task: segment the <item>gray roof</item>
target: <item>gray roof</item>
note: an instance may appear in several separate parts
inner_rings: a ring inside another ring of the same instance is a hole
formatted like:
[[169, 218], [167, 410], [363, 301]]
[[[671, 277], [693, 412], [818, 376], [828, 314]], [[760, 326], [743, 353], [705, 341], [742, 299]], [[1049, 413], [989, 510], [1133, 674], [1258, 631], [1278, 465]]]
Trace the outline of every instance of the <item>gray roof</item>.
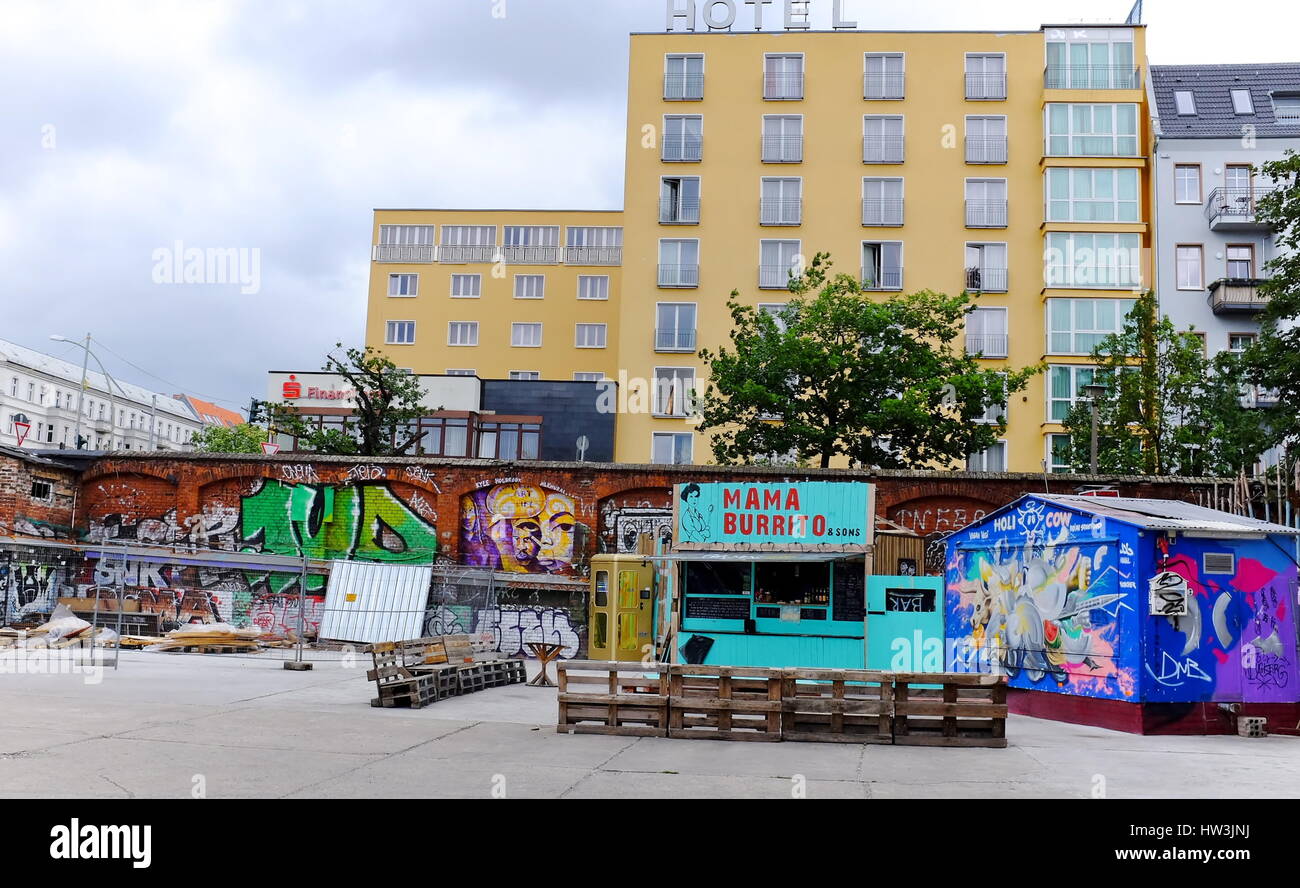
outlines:
[[[1150, 69], [1161, 133], [1164, 138], [1239, 138], [1244, 125], [1254, 125], [1256, 136], [1262, 138], [1300, 138], [1300, 120], [1277, 122], [1270, 94], [1276, 92], [1300, 94], [1300, 63], [1255, 64], [1193, 65], [1155, 65]], [[1230, 89], [1250, 88], [1254, 113], [1241, 116], [1234, 113]], [[1176, 111], [1174, 92], [1180, 90], [1192, 91], [1197, 113], [1193, 116], [1179, 116]]]
[[1131, 524], [1145, 529], [1222, 534], [1226, 536], [1248, 534], [1266, 534], [1300, 536], [1300, 529], [1289, 527], [1179, 501], [1158, 499], [1093, 497], [1065, 495], [1036, 495], [1035, 498]]

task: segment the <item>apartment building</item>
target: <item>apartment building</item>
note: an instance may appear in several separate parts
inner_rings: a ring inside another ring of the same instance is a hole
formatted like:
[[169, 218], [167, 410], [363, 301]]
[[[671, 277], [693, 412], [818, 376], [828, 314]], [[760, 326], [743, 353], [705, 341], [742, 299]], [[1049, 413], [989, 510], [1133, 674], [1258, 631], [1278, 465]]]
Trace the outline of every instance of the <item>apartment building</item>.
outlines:
[[1204, 337], [1207, 354], [1242, 350], [1259, 335], [1258, 315], [1267, 305], [1259, 290], [1267, 263], [1279, 254], [1275, 234], [1256, 214], [1257, 202], [1274, 186], [1257, 171], [1262, 163], [1281, 158], [1287, 150], [1300, 150], [1300, 64], [1258, 64], [1153, 66], [1151, 78], [1157, 124], [1155, 162], [1159, 291], [1162, 309], [1180, 329], [1193, 331]]
[[[1008, 417], [1008, 432], [998, 447], [970, 457], [970, 468], [991, 471], [1066, 470], [1061, 422], [1092, 377], [1087, 355], [1149, 282], [1145, 258], [1151, 247], [1150, 117], [1144, 81], [1145, 35], [1142, 26], [1067, 26], [1017, 32], [699, 31], [631, 35], [624, 209], [622, 215], [377, 211], [367, 339], [419, 373], [467, 369], [498, 376], [533, 370], [556, 380], [599, 370], [622, 383], [615, 458], [626, 463], [710, 463], [712, 450], [690, 421], [690, 389], [707, 385], [698, 352], [728, 343], [728, 296], [775, 311], [787, 302], [789, 277], [815, 252], [829, 252], [838, 270], [855, 273], [869, 299], [922, 288], [976, 293], [979, 305], [969, 319], [964, 347], [992, 367], [1048, 363], [1049, 371], [986, 418]], [[569, 263], [572, 230], [602, 228], [619, 230], [620, 264], [610, 271], [610, 302], [594, 307], [580, 295], [590, 268]], [[445, 265], [444, 248], [460, 263], [466, 227], [477, 227], [477, 266]], [[546, 245], [550, 265], [517, 265], [504, 251]], [[601, 364], [583, 343], [582, 324], [606, 324]], [[542, 300], [532, 302], [517, 277], [546, 274]], [[407, 275], [420, 276], [414, 301], [401, 293]], [[454, 282], [470, 268], [480, 269], [479, 285]], [[493, 295], [457, 296], [459, 286], [480, 286]], [[421, 260], [414, 263], [402, 240], [413, 238]]]

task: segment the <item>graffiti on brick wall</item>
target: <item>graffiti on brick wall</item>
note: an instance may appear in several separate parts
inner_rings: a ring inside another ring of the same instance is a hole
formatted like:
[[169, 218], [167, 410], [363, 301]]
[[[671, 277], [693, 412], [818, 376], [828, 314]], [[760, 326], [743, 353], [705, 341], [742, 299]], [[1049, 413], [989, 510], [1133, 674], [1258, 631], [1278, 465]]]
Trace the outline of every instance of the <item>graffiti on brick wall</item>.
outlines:
[[544, 574], [573, 574], [575, 570], [575, 554], [582, 555], [576, 543], [580, 528], [573, 498], [561, 490], [503, 478], [497, 482], [487, 482], [461, 499], [461, 559], [464, 564], [509, 572]]
[[986, 517], [996, 507], [974, 500], [945, 497], [928, 497], [909, 501], [890, 510], [887, 518], [923, 537], [938, 532], [950, 533], [964, 528]]
[[0, 587], [4, 592], [4, 612], [10, 620], [17, 619], [31, 613], [48, 613], [62, 594], [64, 576], [61, 566], [48, 563], [16, 562], [0, 564]]
[[562, 608], [521, 605], [500, 605], [478, 611], [474, 632], [493, 635], [498, 650], [506, 657], [531, 657], [532, 653], [524, 645], [528, 642], [563, 644], [562, 657], [568, 659], [577, 657], [580, 646], [580, 627], [572, 624], [569, 611]]

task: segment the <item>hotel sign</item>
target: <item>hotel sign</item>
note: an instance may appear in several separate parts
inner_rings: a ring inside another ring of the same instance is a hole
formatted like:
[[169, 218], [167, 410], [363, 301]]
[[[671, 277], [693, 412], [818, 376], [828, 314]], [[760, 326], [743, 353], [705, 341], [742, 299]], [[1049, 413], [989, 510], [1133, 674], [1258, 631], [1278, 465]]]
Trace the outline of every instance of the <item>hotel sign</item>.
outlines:
[[863, 482], [813, 482], [765, 484], [743, 483], [689, 483], [675, 486], [674, 550], [867, 552], [872, 542], [873, 521], [869, 520], [874, 507], [871, 485]]
[[679, 30], [695, 31], [700, 23], [710, 31], [731, 29], [738, 18], [740, 5], [751, 7], [746, 17], [752, 17], [754, 32], [783, 25], [786, 31], [811, 30], [812, 3], [831, 5], [832, 27], [837, 30], [858, 28], [858, 22], [845, 19], [845, 0], [667, 0], [667, 28], [669, 32]]

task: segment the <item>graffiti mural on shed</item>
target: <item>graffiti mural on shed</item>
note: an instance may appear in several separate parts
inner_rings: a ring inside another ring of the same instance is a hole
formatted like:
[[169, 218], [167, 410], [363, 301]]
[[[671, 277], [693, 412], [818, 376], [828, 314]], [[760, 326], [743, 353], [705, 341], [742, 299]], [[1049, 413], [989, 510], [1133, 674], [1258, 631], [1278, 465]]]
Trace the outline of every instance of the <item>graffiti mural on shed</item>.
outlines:
[[461, 498], [461, 562], [498, 571], [538, 574], [573, 575], [583, 548], [577, 537], [586, 529], [577, 522], [577, 512], [573, 497], [557, 489], [502, 478], [496, 482], [485, 482], [476, 490]]
[[667, 488], [646, 488], [623, 492], [605, 499], [600, 506], [600, 550], [604, 553], [632, 554], [636, 552], [639, 538], [645, 534], [667, 546], [671, 543], [673, 515], [671, 505], [671, 491]]

